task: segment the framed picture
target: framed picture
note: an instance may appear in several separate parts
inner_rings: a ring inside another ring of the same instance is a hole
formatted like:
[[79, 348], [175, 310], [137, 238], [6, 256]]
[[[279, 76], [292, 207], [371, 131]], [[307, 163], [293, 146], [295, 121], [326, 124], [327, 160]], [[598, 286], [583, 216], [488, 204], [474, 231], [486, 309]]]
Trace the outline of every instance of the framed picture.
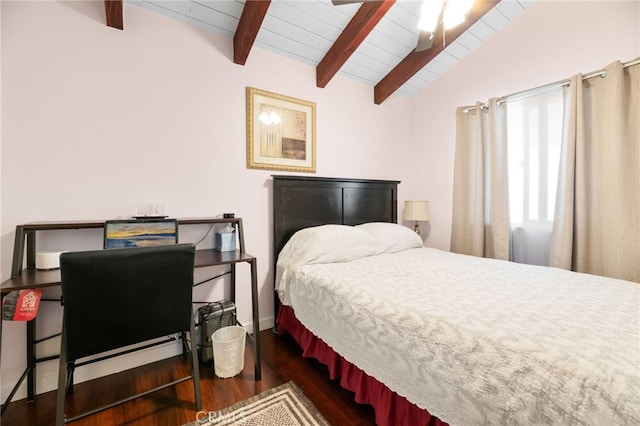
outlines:
[[316, 169], [316, 155], [315, 132], [316, 124], [315, 103], [253, 88], [247, 87], [246, 95], [247, 109], [247, 168], [314, 173]]

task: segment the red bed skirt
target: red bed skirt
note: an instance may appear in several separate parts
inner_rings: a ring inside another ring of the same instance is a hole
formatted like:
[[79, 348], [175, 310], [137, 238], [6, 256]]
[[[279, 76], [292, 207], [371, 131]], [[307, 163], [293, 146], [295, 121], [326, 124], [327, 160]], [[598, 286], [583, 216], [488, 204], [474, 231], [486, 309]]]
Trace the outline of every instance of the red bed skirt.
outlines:
[[418, 407], [391, 390], [383, 384], [343, 358], [322, 340], [314, 335], [302, 325], [296, 317], [291, 307], [281, 305], [278, 311], [277, 321], [278, 333], [290, 333], [303, 350], [303, 357], [311, 357], [326, 365], [329, 369], [331, 380], [340, 377], [340, 383], [342, 387], [355, 393], [355, 402], [373, 405], [377, 425], [382, 426], [416, 425], [441, 426], [448, 424], [429, 414], [429, 412]]

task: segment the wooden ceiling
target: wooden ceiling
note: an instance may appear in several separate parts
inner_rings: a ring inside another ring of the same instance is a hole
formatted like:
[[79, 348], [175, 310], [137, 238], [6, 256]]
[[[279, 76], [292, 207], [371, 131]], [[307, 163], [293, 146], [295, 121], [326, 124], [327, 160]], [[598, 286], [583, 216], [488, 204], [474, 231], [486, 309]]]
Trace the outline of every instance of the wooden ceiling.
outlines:
[[[476, 0], [464, 23], [443, 33], [439, 30], [431, 48], [420, 52], [412, 50], [373, 86], [375, 104], [380, 104], [418, 73], [486, 14], [498, 4], [501, 0]], [[367, 37], [376, 27], [396, 2], [396, 0], [384, 0], [363, 2], [316, 66], [316, 86], [324, 88], [341, 69]], [[234, 63], [244, 65], [249, 56], [266, 17], [272, 4], [271, 0], [246, 0], [233, 35]], [[106, 25], [123, 30], [123, 0], [104, 0]], [[443, 44], [443, 36], [446, 40], [447, 46]]]

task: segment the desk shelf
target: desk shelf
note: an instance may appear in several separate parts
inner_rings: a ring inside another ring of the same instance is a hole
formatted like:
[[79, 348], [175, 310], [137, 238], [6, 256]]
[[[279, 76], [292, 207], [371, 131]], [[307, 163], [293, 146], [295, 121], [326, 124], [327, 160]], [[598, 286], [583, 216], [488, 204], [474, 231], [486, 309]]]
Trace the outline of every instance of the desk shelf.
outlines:
[[[15, 290], [52, 287], [59, 286], [61, 282], [60, 269], [48, 270], [40, 270], [29, 268], [20, 271], [18, 275], [7, 280], [2, 283], [2, 295], [3, 297], [8, 293]], [[220, 252], [213, 249], [206, 249], [202, 250], [196, 250], [195, 261], [195, 268], [201, 268], [211, 266], [228, 265], [243, 262], [251, 262], [255, 260], [255, 257], [245, 252], [239, 250], [226, 252]]]
[[[59, 284], [60, 278], [50, 274], [47, 271], [35, 271], [36, 244], [36, 235], [38, 231], [96, 229], [104, 228], [104, 221], [88, 220], [82, 221], [62, 221], [58, 222], [48, 221], [27, 223], [16, 227], [12, 265], [11, 279], [4, 281], [1, 285], [2, 297], [10, 291], [25, 288], [33, 288], [34, 284], [40, 288]], [[218, 256], [206, 253], [215, 250], [201, 250], [196, 256], [196, 267], [251, 261], [252, 256], [244, 252], [244, 234], [241, 218], [202, 218], [185, 218], [177, 219], [179, 226], [194, 225], [203, 225], [230, 224], [237, 229], [238, 237], [238, 250], [234, 252], [223, 252]], [[36, 276], [29, 276], [26, 282], [20, 278], [23, 270], [25, 250], [27, 255], [26, 270], [34, 270]]]
[[[104, 228], [104, 221], [84, 220], [84, 221], [36, 222], [17, 225], [14, 245], [11, 278], [2, 282], [0, 287], [2, 298], [11, 291], [18, 290], [54, 287], [61, 284], [60, 270], [39, 270], [35, 269], [36, 241], [37, 231], [93, 229]], [[249, 263], [251, 270], [251, 283], [253, 334], [249, 336], [253, 342], [255, 365], [255, 381], [261, 380], [260, 340], [257, 280], [257, 258], [245, 252], [242, 218], [218, 218], [202, 217], [177, 219], [178, 226], [230, 224], [237, 230], [238, 249], [234, 251], [220, 252], [213, 249], [196, 250], [195, 261], [195, 268], [226, 265], [230, 266], [231, 286], [231, 297], [234, 304], [236, 297], [236, 264], [241, 263]], [[2, 407], [2, 413], [5, 410], [22, 380], [27, 376], [28, 386], [28, 400], [33, 400], [35, 393], [34, 371], [37, 360], [35, 356], [35, 320], [27, 322], [27, 369]], [[206, 280], [193, 285], [198, 285], [210, 280]], [[26, 253], [26, 269], [24, 266]]]

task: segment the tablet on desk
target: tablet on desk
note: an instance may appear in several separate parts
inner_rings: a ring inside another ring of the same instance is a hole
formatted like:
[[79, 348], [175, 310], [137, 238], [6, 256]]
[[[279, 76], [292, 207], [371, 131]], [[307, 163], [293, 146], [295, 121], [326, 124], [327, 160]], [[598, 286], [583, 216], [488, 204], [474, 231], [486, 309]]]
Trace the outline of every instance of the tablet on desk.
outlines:
[[178, 224], [176, 219], [160, 218], [161, 219], [142, 218], [138, 219], [118, 220], [110, 220], [105, 222], [104, 227], [104, 249], [140, 247], [176, 244], [178, 243]]

